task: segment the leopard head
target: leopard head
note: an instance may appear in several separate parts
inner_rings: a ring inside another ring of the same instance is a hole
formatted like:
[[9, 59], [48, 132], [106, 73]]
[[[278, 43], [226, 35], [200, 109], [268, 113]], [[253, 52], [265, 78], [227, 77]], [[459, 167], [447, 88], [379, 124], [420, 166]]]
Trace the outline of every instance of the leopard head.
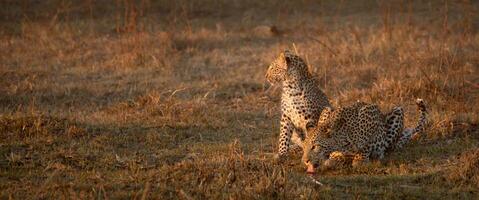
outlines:
[[[331, 144], [328, 144], [334, 141], [330, 138], [325, 138], [318, 135], [316, 135], [311, 138], [307, 138], [304, 143], [302, 160], [305, 165], [306, 165], [307, 169], [307, 173], [315, 173], [316, 169], [325, 161], [329, 158], [329, 153], [332, 152], [331, 147], [330, 149]], [[317, 131], [317, 129], [314, 130]]]
[[307, 127], [306, 139], [304, 143], [302, 162], [307, 166], [307, 173], [314, 173], [315, 169], [319, 167], [321, 163], [328, 159], [329, 153], [333, 150], [329, 147], [333, 146], [334, 141], [331, 137], [331, 127], [335, 117], [334, 115], [335, 113], [330, 106], [323, 109], [316, 125], [312, 127]]
[[283, 51], [269, 66], [266, 75], [267, 80], [270, 84], [274, 84], [282, 82], [286, 80], [289, 76], [298, 72], [299, 71], [303, 71], [307, 69], [305, 62], [297, 55], [293, 53], [288, 50]]

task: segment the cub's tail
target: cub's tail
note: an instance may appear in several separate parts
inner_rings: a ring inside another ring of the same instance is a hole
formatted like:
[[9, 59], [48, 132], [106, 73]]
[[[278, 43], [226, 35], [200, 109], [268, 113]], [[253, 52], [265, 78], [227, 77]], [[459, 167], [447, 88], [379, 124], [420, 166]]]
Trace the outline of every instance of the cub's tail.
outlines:
[[427, 109], [425, 103], [423, 99], [417, 99], [416, 102], [419, 112], [419, 116], [417, 124], [415, 128], [414, 129], [413, 134], [419, 134], [423, 132], [426, 124], [427, 122]]
[[416, 103], [419, 113], [419, 115], [416, 127], [414, 128], [408, 128], [404, 129], [396, 144], [396, 149], [400, 149], [412, 139], [418, 137], [424, 130], [425, 126], [427, 122], [427, 117], [428, 113], [427, 110], [426, 105], [423, 99], [418, 99], [417, 98]]

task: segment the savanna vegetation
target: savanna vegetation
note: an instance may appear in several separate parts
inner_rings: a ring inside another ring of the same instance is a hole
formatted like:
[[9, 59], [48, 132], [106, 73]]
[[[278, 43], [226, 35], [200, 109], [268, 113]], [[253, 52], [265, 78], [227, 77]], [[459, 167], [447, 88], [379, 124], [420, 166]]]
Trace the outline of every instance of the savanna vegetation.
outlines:
[[[470, 199], [479, 197], [479, 3], [473, 0], [387, 1], [383, 0], [333, 1], [213, 0], [179, 1], [125, 0], [110, 1], [86, 0], [1, 0], [0, 5], [0, 197], [19, 199], [122, 199], [336, 199], [340, 198], [429, 199]], [[285, 49], [291, 49], [304, 57], [334, 105], [346, 105], [359, 100], [376, 103], [385, 111], [399, 104], [405, 108], [408, 127], [414, 125], [416, 118], [415, 98], [423, 98], [429, 106], [429, 121], [425, 134], [399, 152], [393, 152], [383, 162], [376, 161], [360, 167], [321, 171], [314, 176], [325, 185], [317, 185], [308, 178], [299, 157], [293, 156], [283, 164], [274, 163], [272, 156], [276, 151], [279, 128], [279, 111], [280, 89], [267, 84], [264, 77], [268, 64]]]

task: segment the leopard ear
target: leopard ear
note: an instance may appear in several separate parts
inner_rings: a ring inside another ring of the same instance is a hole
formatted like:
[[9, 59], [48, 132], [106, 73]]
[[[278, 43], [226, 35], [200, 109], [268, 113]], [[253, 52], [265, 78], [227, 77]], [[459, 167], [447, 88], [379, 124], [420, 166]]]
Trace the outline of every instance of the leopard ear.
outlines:
[[325, 121], [326, 120], [330, 117], [332, 111], [331, 107], [327, 107], [323, 109], [320, 115], [320, 117], [318, 121], [318, 125]]
[[288, 50], [284, 50], [283, 56], [285, 61], [288, 66], [289, 66], [290, 62], [291, 64], [293, 54], [292, 52]]
[[306, 125], [306, 130], [308, 133], [312, 131], [313, 131], [314, 127], [315, 129], [315, 124], [312, 122], [308, 122]]

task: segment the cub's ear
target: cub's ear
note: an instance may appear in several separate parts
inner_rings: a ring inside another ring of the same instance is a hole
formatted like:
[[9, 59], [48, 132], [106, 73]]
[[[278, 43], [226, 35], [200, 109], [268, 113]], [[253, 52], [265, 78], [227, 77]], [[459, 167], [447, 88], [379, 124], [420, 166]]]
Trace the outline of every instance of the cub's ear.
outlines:
[[320, 124], [324, 122], [329, 118], [330, 118], [330, 116], [332, 112], [332, 111], [331, 107], [327, 107], [323, 109], [320, 115], [320, 117], [317, 124], [319, 125]]
[[292, 62], [292, 58], [289, 56], [285, 56], [285, 60], [287, 65], [289, 66], [291, 63]]
[[293, 54], [292, 52], [288, 50], [284, 50], [283, 56], [286, 63], [287, 64], [289, 65], [291, 63]]
[[308, 133], [314, 130], [315, 126], [315, 123], [311, 122], [308, 122], [306, 125], [306, 130]]
[[282, 63], [286, 64], [286, 65], [283, 66], [287, 66], [286, 55], [285, 54], [284, 52], [281, 52], [278, 57], [277, 61], [281, 62]]

